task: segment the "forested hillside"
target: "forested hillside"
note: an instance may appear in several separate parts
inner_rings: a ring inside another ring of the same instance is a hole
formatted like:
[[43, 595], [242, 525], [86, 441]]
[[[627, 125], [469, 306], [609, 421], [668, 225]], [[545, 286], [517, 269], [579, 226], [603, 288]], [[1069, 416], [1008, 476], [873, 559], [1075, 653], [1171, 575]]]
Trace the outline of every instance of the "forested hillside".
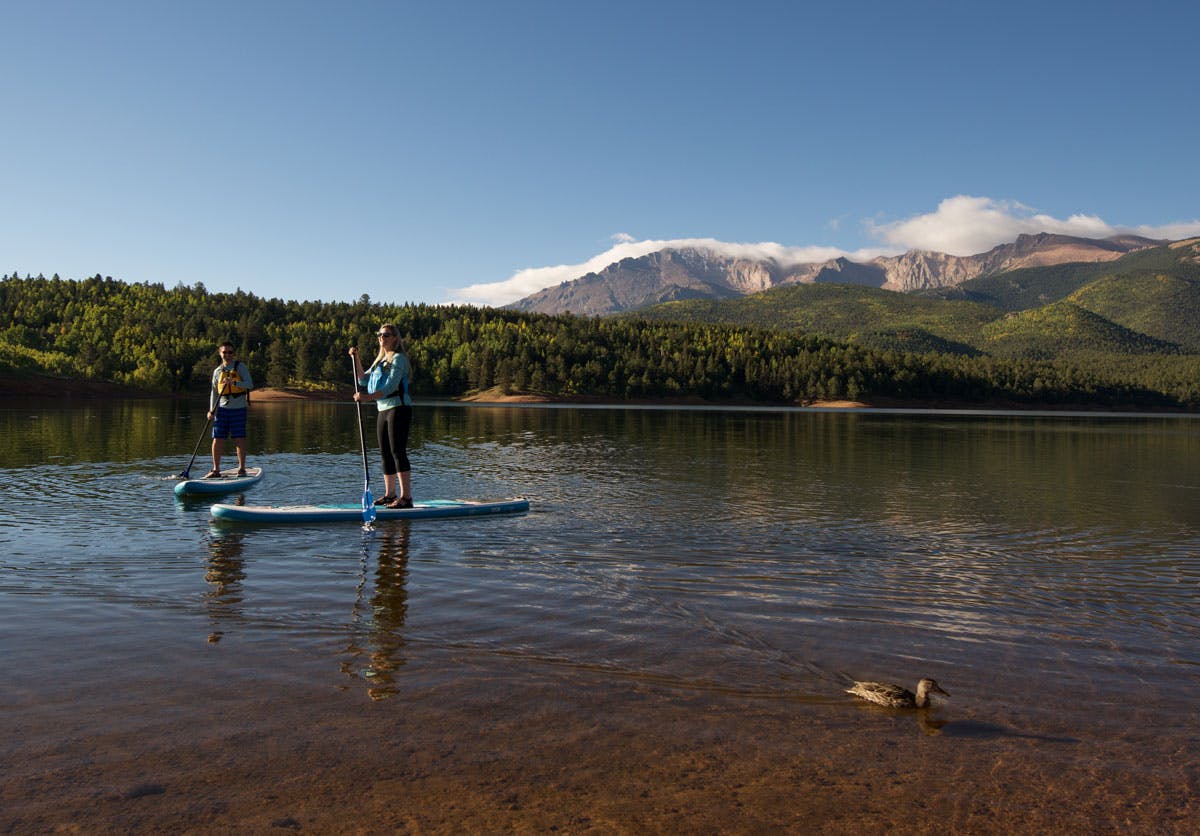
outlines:
[[872, 334], [900, 335], [904, 332], [936, 333], [938, 350], [952, 343], [968, 343], [988, 323], [1004, 315], [1000, 309], [971, 301], [949, 301], [861, 286], [841, 284], [797, 284], [729, 300], [692, 300], [664, 303], [625, 316], [642, 320], [719, 323], [748, 327], [794, 330], [868, 343]]
[[1117, 280], [1119, 284], [1146, 277], [1169, 276], [1187, 284], [1200, 283], [1200, 239], [1191, 239], [1128, 254], [1115, 261], [1096, 263], [1066, 263], [1043, 267], [1020, 269], [967, 281], [954, 287], [918, 292], [921, 296], [932, 299], [973, 301], [1011, 312], [1032, 309], [1064, 299], [1090, 284], [1102, 280]]
[[990, 356], [1015, 360], [1040, 360], [1114, 370], [1133, 365], [1132, 356], [1164, 355], [1150, 364], [1162, 367], [1187, 366], [1191, 361], [1167, 359], [1172, 355], [1200, 354], [1200, 238], [1137, 251], [1112, 262], [1063, 264], [1018, 270], [965, 282], [955, 288], [909, 294], [856, 286], [808, 284], [784, 287], [732, 300], [695, 300], [669, 303], [638, 311], [637, 317], [659, 321], [722, 323], [796, 330], [884, 350]]
[[[1109, 355], [1082, 356], [1077, 362], [999, 358], [969, 353], [919, 353], [841, 341], [789, 328], [748, 327], [728, 324], [541, 315], [467, 306], [395, 305], [375, 303], [365, 296], [355, 303], [287, 302], [246, 293], [208, 293], [203, 286], [167, 288], [153, 284], [128, 284], [98, 276], [81, 281], [13, 276], [0, 280], [0, 307], [6, 324], [0, 332], [0, 375], [42, 374], [119, 383], [167, 393], [203, 388], [216, 361], [215, 346], [220, 340], [232, 339], [260, 382], [274, 386], [349, 388], [348, 346], [374, 353], [374, 331], [382, 321], [397, 323], [415, 368], [414, 391], [421, 396], [455, 396], [494, 386], [561, 397], [581, 396], [615, 400], [694, 397], [717, 401], [785, 403], [827, 398], [978, 403], [1072, 404], [1156, 408], [1200, 408], [1200, 360], [1178, 353], [1113, 364]], [[978, 324], [983, 317], [971, 306], [964, 306], [966, 321]], [[930, 346], [950, 343], [914, 328]]]

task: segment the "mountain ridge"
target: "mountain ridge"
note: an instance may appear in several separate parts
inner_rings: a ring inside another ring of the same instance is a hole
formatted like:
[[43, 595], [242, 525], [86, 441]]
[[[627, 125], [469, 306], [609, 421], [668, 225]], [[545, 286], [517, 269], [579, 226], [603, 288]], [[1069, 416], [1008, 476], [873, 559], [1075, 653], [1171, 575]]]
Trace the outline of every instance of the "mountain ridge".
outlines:
[[734, 299], [678, 302], [642, 309], [622, 316], [653, 321], [669, 320], [799, 331], [891, 350], [961, 354], [981, 353], [1011, 358], [1044, 359], [1078, 354], [1143, 355], [1200, 354], [1200, 238], [1129, 253], [1116, 261], [1102, 264], [1072, 263], [1020, 269], [970, 280], [954, 288], [906, 293], [842, 284], [792, 285]]
[[520, 311], [553, 314], [603, 315], [629, 312], [665, 302], [698, 299], [730, 299], [793, 284], [840, 283], [907, 292], [955, 287], [967, 281], [1012, 270], [1078, 262], [1091, 263], [1114, 261], [1133, 251], [1160, 246], [1168, 242], [1130, 235], [1093, 239], [1047, 233], [1021, 234], [1013, 241], [984, 252], [966, 257], [916, 249], [896, 256], [880, 256], [868, 262], [857, 262], [844, 257], [809, 263], [783, 264], [772, 258], [757, 259], [727, 256], [701, 247], [666, 248], [643, 256], [619, 260], [603, 269], [531, 294], [504, 307]]

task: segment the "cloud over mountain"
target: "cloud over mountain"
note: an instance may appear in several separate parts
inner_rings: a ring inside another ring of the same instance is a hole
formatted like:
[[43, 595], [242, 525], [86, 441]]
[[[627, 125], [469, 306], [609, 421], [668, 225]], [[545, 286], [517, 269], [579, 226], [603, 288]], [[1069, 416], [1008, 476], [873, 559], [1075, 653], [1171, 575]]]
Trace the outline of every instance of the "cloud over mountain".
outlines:
[[455, 299], [463, 303], [486, 305], [504, 305], [548, 287], [602, 270], [611, 264], [630, 258], [636, 258], [666, 249], [694, 249], [710, 251], [723, 256], [756, 260], [771, 259], [784, 266], [825, 261], [840, 257], [864, 261], [884, 253], [884, 250], [863, 250], [852, 253], [833, 247], [788, 247], [772, 242], [747, 244], [724, 242], [709, 238], [636, 241], [623, 235], [615, 236], [617, 243], [609, 249], [581, 263], [520, 270], [507, 280], [473, 285], [451, 292]]
[[962, 256], [978, 254], [1002, 243], [1012, 241], [1022, 234], [1050, 233], [1085, 238], [1104, 238], [1125, 234], [1160, 239], [1179, 239], [1200, 234], [1200, 220], [1158, 226], [1114, 226], [1095, 216], [1076, 214], [1064, 220], [1040, 213], [1015, 201], [999, 201], [989, 198], [960, 195], [943, 200], [934, 212], [899, 221], [882, 224], [867, 223], [868, 232], [885, 243], [903, 250], [924, 250]]
[[1053, 233], [1088, 238], [1104, 238], [1118, 233], [1116, 229], [1094, 216], [1074, 215], [1065, 220], [1034, 212], [1020, 203], [961, 195], [943, 200], [934, 212], [899, 221], [879, 225], [867, 223], [868, 230], [876, 237], [903, 250], [925, 250], [963, 256], [981, 253], [1001, 243], [1014, 240], [1021, 234]]
[[581, 263], [522, 269], [506, 280], [472, 285], [450, 291], [455, 301], [481, 305], [505, 305], [543, 289], [599, 271], [623, 259], [637, 258], [665, 249], [704, 249], [722, 256], [752, 260], [771, 260], [783, 267], [829, 261], [838, 257], [861, 263], [882, 255], [897, 255], [906, 251], [921, 250], [964, 256], [981, 253], [1024, 234], [1051, 233], [1092, 239], [1127, 234], [1160, 239], [1177, 239], [1200, 235], [1200, 219], [1158, 226], [1116, 227], [1097, 217], [1078, 213], [1063, 220], [1034, 210], [1018, 202], [962, 195], [942, 200], [935, 211], [892, 222], [863, 221], [864, 230], [882, 245], [851, 251], [825, 246], [788, 246], [772, 242], [754, 243], [728, 243], [709, 238], [658, 240], [637, 240], [626, 234], [614, 235], [615, 245]]

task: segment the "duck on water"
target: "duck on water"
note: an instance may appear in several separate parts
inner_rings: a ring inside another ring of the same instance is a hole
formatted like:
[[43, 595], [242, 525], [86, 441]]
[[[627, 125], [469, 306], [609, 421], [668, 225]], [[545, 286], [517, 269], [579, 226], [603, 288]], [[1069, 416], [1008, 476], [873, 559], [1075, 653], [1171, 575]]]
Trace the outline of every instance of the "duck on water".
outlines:
[[929, 694], [938, 693], [948, 697], [949, 693], [942, 689], [934, 679], [924, 678], [918, 683], [916, 693], [895, 684], [872, 682], [856, 682], [846, 692], [871, 702], [891, 708], [927, 708], [930, 704]]

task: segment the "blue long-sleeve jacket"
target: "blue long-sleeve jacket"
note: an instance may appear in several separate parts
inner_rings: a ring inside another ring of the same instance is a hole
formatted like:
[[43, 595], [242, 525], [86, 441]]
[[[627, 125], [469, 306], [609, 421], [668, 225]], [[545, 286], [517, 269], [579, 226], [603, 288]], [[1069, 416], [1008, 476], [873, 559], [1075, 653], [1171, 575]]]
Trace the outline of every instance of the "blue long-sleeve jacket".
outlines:
[[384, 360], [373, 364], [359, 380], [359, 384], [372, 394], [387, 393], [386, 397], [376, 400], [378, 410], [382, 412], [400, 405], [412, 405], [409, 389], [409, 383], [411, 376], [411, 367], [405, 354], [396, 351], [391, 362]]

